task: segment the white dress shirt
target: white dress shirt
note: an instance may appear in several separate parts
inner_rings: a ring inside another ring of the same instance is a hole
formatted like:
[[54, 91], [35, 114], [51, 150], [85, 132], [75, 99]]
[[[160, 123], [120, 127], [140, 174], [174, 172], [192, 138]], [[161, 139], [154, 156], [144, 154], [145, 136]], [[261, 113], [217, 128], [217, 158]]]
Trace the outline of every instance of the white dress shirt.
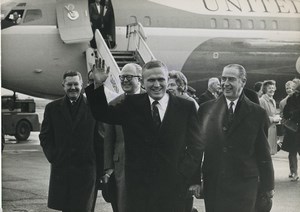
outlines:
[[233, 108], [233, 112], [235, 112], [236, 107], [238, 100], [239, 99], [237, 99], [233, 101], [229, 100], [226, 98], [224, 99], [226, 99], [228, 110], [230, 107], [230, 103], [233, 102], [234, 103], [232, 107]]
[[[159, 104], [157, 104], [157, 106], [159, 113], [161, 121], [162, 122], [168, 105], [169, 99], [169, 95], [170, 94], [166, 93], [163, 98], [162, 98], [159, 100], [157, 100]], [[149, 96], [148, 95], [150, 101], [151, 107], [152, 110], [152, 104], [155, 100]]]

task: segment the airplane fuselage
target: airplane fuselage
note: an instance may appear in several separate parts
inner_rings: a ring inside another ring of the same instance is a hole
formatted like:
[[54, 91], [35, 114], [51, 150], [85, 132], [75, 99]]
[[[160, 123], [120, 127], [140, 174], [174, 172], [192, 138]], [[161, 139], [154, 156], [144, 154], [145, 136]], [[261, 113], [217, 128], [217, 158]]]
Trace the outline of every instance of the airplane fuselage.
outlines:
[[[141, 1], [134, 0], [128, 1], [112, 0], [112, 5], [114, 10], [116, 50], [125, 50], [127, 45], [126, 32], [126, 26], [131, 23], [138, 22], [142, 23], [147, 37], [147, 44], [157, 59], [164, 61], [170, 70], [181, 70], [188, 78], [190, 85], [198, 90], [198, 94], [204, 91], [207, 86], [207, 79], [211, 77], [220, 76], [224, 66], [230, 63], [239, 63], [246, 68], [248, 75], [247, 87], [252, 87], [254, 82], [269, 79], [277, 80], [277, 99], [285, 97], [284, 86], [285, 82], [299, 76], [295, 67], [296, 62], [300, 55], [300, 1], [296, 0], [256, 0], [191, 0], [183, 2], [178, 0], [148, 0]], [[73, 69], [81, 72], [85, 82], [88, 78], [84, 51], [89, 47], [89, 42], [84, 42], [69, 44], [63, 42], [56, 22], [55, 1], [46, 1], [47, 4], [32, 0], [22, 9], [26, 11], [33, 8], [42, 10], [42, 18], [32, 22], [23, 23], [2, 29], [2, 86], [15, 91], [40, 97], [53, 98], [63, 95], [61, 84], [63, 71]]]

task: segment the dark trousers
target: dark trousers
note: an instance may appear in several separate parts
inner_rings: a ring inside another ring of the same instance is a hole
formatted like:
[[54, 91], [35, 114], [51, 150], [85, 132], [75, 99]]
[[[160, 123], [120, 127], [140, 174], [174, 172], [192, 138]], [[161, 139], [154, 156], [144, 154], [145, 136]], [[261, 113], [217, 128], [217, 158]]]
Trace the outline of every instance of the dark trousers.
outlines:
[[293, 174], [293, 173], [297, 175], [298, 175], [298, 165], [297, 152], [300, 156], [300, 152], [294, 151], [291, 152], [290, 151], [288, 156], [290, 168], [290, 173]]

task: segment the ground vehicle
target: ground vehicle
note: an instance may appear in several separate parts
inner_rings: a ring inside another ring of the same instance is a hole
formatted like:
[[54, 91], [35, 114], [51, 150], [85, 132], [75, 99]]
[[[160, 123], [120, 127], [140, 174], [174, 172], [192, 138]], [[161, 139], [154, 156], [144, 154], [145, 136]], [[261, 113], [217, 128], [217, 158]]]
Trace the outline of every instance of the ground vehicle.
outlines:
[[34, 99], [18, 99], [15, 94], [11, 96], [2, 96], [2, 126], [4, 134], [9, 135], [13, 135], [19, 141], [23, 141], [27, 140], [30, 135], [30, 131], [40, 131], [40, 125], [38, 115], [35, 111], [35, 104]]

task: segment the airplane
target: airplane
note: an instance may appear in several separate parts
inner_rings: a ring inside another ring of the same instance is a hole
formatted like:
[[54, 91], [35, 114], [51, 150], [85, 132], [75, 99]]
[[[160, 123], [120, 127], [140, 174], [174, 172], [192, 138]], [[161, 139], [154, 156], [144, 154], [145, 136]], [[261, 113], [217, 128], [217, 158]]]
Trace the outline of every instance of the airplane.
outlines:
[[[97, 50], [91, 48], [90, 41], [93, 35], [89, 18], [89, 11], [88, 6], [92, 1], [76, 0], [15, 0], [1, 4], [1, 53], [2, 87], [15, 91], [38, 97], [53, 99], [63, 95], [61, 84], [62, 74], [67, 70], [76, 70], [81, 72], [84, 82], [88, 82], [88, 74], [96, 56], [106, 60], [108, 65], [112, 66], [114, 70], [108, 88], [117, 93], [121, 92], [118, 76], [119, 66], [114, 60], [116, 52], [127, 51], [138, 51], [137, 58], [142, 58], [142, 64], [152, 59], [158, 59], [164, 62], [170, 70], [180, 70], [187, 76], [190, 86], [196, 89], [199, 96], [207, 87], [207, 80], [211, 77], [220, 77], [224, 66], [231, 63], [237, 63], [243, 65], [247, 71], [247, 87], [252, 88], [255, 82], [273, 78], [277, 83], [277, 91], [274, 98], [278, 101], [286, 96], [284, 85], [287, 81], [300, 76], [300, 0], [146, 0], [109, 0], [112, 10], [109, 29], [110, 41], [104, 40], [100, 33], [96, 31]], [[13, 17], [16, 11], [19, 17], [18, 23], [12, 23]]]

